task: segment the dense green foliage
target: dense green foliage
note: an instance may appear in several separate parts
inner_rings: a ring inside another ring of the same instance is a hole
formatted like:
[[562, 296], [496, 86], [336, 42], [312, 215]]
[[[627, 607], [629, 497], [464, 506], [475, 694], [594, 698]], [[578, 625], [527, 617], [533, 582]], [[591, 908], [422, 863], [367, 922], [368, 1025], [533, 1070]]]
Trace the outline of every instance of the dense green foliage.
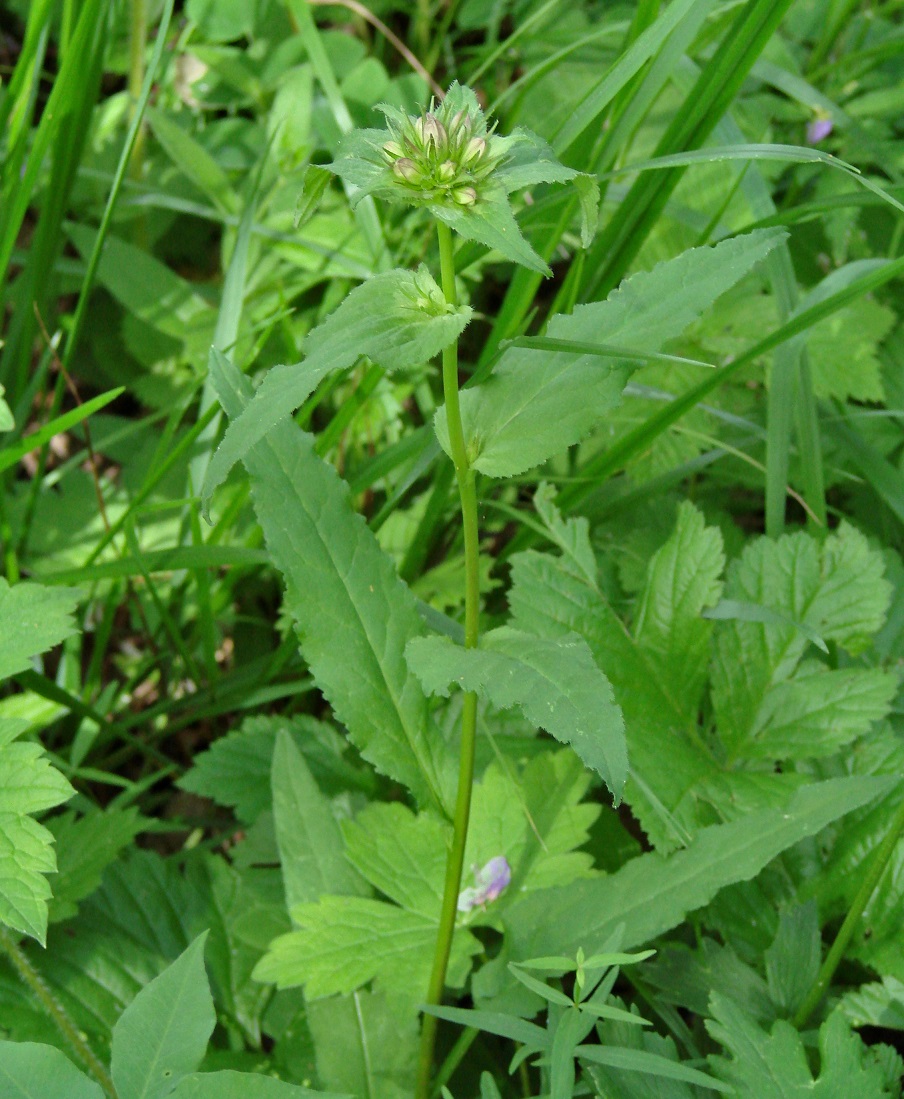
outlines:
[[0, 296], [0, 682], [0, 1099], [290, 1099], [294, 1096], [660, 1099], [900, 1099], [904, 1066], [904, 756], [900, 672], [904, 653], [904, 316], [895, 289], [904, 270], [904, 43], [897, 0], [861, 7], [838, 0], [639, 0], [632, 4], [544, 0], [317, 0], [11, 0], [0, 17]]

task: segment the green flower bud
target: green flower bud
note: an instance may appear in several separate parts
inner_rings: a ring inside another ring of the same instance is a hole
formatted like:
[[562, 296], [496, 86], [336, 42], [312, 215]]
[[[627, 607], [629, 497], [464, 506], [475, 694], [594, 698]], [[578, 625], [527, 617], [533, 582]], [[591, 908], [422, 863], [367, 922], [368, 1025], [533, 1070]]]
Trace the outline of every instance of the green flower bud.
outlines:
[[385, 155], [390, 163], [404, 156], [405, 153], [400, 143], [391, 139], [385, 143], [382, 147]]
[[468, 186], [466, 187], [458, 188], [452, 191], [451, 196], [458, 205], [465, 206], [471, 206], [475, 204], [477, 200], [477, 191], [472, 187]]
[[424, 179], [424, 174], [415, 162], [409, 158], [402, 157], [398, 159], [393, 163], [392, 168], [393, 173], [401, 180], [411, 185], [416, 186], [422, 183]]
[[447, 183], [452, 181], [455, 177], [458, 170], [456, 164], [451, 160], [445, 160], [439, 167], [437, 171], [437, 178], [440, 182]]
[[437, 152], [446, 149], [448, 142], [448, 136], [444, 127], [434, 114], [428, 112], [421, 121], [422, 140], [427, 150], [432, 143]]
[[485, 139], [481, 137], [476, 137], [470, 139], [462, 155], [461, 159], [463, 165], [469, 166], [478, 162], [483, 158], [487, 150], [487, 143]]

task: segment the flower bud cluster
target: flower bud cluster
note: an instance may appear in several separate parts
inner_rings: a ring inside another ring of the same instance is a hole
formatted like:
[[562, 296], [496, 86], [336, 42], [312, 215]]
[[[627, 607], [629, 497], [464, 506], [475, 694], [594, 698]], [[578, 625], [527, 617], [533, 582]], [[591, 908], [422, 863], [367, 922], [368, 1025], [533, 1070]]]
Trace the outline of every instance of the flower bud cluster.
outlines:
[[461, 207], [471, 207], [479, 200], [479, 184], [489, 175], [500, 159], [491, 152], [492, 133], [475, 132], [484, 129], [466, 110], [451, 111], [432, 103], [430, 109], [419, 117], [398, 114], [387, 119], [391, 138], [382, 145], [382, 152], [396, 180], [428, 200], [444, 198]]

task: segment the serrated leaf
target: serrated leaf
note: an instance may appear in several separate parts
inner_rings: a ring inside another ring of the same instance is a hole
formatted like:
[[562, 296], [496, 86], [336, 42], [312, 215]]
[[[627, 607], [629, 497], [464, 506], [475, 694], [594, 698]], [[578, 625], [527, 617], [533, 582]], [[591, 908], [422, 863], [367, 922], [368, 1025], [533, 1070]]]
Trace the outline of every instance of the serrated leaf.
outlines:
[[234, 417], [208, 469], [200, 495], [206, 506], [215, 488], [225, 479], [233, 465], [270, 431], [299, 407], [329, 373], [351, 367], [362, 354], [391, 371], [426, 362], [455, 340], [468, 324], [473, 311], [468, 306], [449, 306], [425, 266], [416, 271], [396, 270], [377, 275], [353, 289], [334, 312], [307, 336], [305, 359], [300, 363], [272, 367], [251, 401]]
[[[254, 972], [257, 980], [275, 982], [279, 988], [303, 985], [309, 999], [349, 993], [375, 979], [378, 987], [407, 1001], [412, 1010], [426, 995], [438, 925], [438, 910], [434, 919], [370, 898], [326, 896], [319, 903], [296, 906], [291, 915], [300, 929], [276, 939]], [[470, 957], [482, 948], [469, 932], [460, 929], [454, 937], [447, 981], [459, 988], [468, 973]]]
[[618, 803], [627, 777], [628, 764], [621, 711], [613, 700], [611, 686], [595, 663], [586, 642], [578, 636], [548, 639], [503, 626], [483, 636], [479, 649], [466, 649], [441, 636], [411, 640], [405, 652], [410, 666], [429, 693], [448, 695], [451, 683], [481, 695], [500, 708], [519, 707], [530, 722], [547, 730], [552, 736], [573, 747], [580, 758], [603, 778]]
[[830, 822], [884, 793], [891, 780], [856, 777], [814, 783], [797, 792], [786, 806], [750, 814], [739, 821], [701, 829], [686, 848], [667, 857], [654, 853], [640, 855], [607, 877], [576, 882], [570, 887], [546, 890], [524, 897], [505, 912], [504, 920], [510, 936], [512, 960], [555, 952], [568, 953], [588, 944], [604, 942], [623, 923], [625, 927], [623, 949], [635, 948], [679, 924], [687, 913], [709, 902], [723, 886], [754, 877], [777, 854], [808, 836], [815, 835]]
[[[729, 571], [725, 596], [774, 608], [786, 618], [763, 623], [736, 619], [720, 624], [716, 637], [712, 677], [714, 705], [719, 732], [730, 754], [743, 752], [760, 737], [766, 737], [773, 714], [779, 724], [778, 739], [788, 737], [787, 721], [801, 715], [818, 695], [820, 681], [824, 681], [826, 693], [839, 699], [837, 735], [832, 714], [813, 714], [810, 731], [828, 725], [829, 745], [835, 734], [842, 743], [870, 727], [868, 714], [882, 711], [883, 683], [859, 668], [856, 675], [834, 673], [813, 664], [803, 670], [812, 673], [813, 682], [790, 685], [810, 642], [793, 622], [801, 622], [820, 636], [857, 653], [880, 627], [891, 595], [880, 554], [869, 549], [865, 536], [844, 523], [821, 543], [803, 531], [774, 540], [762, 538], [750, 544]], [[855, 711], [846, 713], [842, 705], [845, 693], [858, 692], [873, 699], [860, 724]], [[811, 755], [825, 754], [816, 740]], [[854, 685], [864, 673], [868, 676], [858, 687]]]
[[599, 805], [581, 800], [591, 787], [592, 776], [573, 752], [562, 750], [553, 753], [540, 753], [517, 775], [495, 763], [489, 766], [474, 787], [465, 861], [467, 867], [484, 865], [493, 858], [503, 854], [512, 869], [511, 885], [487, 910], [487, 918], [493, 920], [501, 909], [524, 892], [570, 882], [592, 875], [592, 858], [588, 852], [577, 850], [587, 842], [591, 828], [602, 810]]
[[204, 965], [204, 946], [207, 936], [204, 932], [167, 969], [140, 991], [113, 1028], [111, 1073], [119, 1099], [161, 1099], [171, 1093], [182, 1078], [197, 1069], [203, 1057], [216, 1020]]
[[[361, 516], [352, 511], [347, 485], [313, 451], [312, 439], [293, 424], [284, 424], [250, 451], [245, 460], [251, 475], [256, 509], [273, 559], [287, 581], [287, 605], [296, 620], [303, 651], [316, 681], [364, 757], [380, 770], [408, 786], [420, 801], [440, 809], [451, 803], [452, 761], [447, 745], [430, 720], [426, 696], [408, 670], [403, 651], [407, 642], [425, 631], [413, 595], [401, 581]], [[228, 414], [234, 419], [249, 402], [249, 384], [223, 356], [211, 353], [218, 395]]]
[[13, 739], [24, 731], [25, 725], [6, 720], [0, 724], [0, 921], [15, 930], [31, 936], [44, 945], [48, 918], [48, 900], [52, 893], [45, 876], [57, 869], [52, 832], [28, 815], [46, 810], [67, 801], [75, 792], [69, 782], [47, 761], [40, 744], [17, 742]]
[[669, 686], [671, 695], [686, 707], [683, 716], [686, 722], [696, 720], [696, 702], [705, 686], [712, 628], [700, 615], [703, 610], [717, 603], [721, 592], [720, 578], [725, 562], [720, 531], [715, 528], [707, 528], [702, 514], [686, 501], [679, 508], [674, 532], [649, 562], [646, 584], [635, 615], [634, 636], [658, 679]]
[[49, 914], [51, 922], [69, 918], [76, 914], [79, 902], [98, 887], [104, 870], [135, 837], [142, 829], [144, 822], [134, 807], [124, 810], [95, 811], [78, 818], [74, 812], [68, 812], [52, 819], [49, 825], [55, 840], [57, 868]]
[[857, 668], [829, 669], [815, 662], [806, 662], [800, 666], [794, 678], [777, 684], [767, 690], [744, 747], [745, 757], [752, 759], [806, 759], [831, 755], [869, 730], [872, 724], [886, 716], [898, 689], [898, 675], [890, 670]]
[[308, 1096], [327, 1096], [335, 1093], [316, 1091], [282, 1081], [260, 1073], [247, 1073], [229, 1070], [206, 1073], [194, 1073], [183, 1078], [172, 1094], [175, 1099], [303, 1099]]
[[[514, 348], [505, 351], [489, 380], [478, 388], [464, 391], [461, 404], [466, 438], [475, 455], [474, 468], [493, 477], [511, 477], [539, 464], [583, 438], [619, 400], [626, 381], [636, 367], [636, 362], [600, 361], [599, 357]], [[713, 246], [693, 249], [648, 271], [632, 276], [604, 301], [578, 306], [572, 314], [552, 317], [546, 334], [553, 338], [592, 342], [604, 335], [606, 342], [644, 351], [658, 351], [668, 339], [676, 337], [723, 293], [784, 239], [784, 230], [760, 230]], [[448, 447], [444, 415], [439, 412], [435, 423], [442, 446]]]
[[6, 1099], [105, 1099], [101, 1087], [77, 1069], [62, 1052], [50, 1046], [27, 1042], [20, 1043], [0, 1041], [0, 1093]]
[[315, 780], [331, 793], [362, 785], [362, 775], [341, 758], [343, 742], [338, 732], [330, 725], [307, 715], [281, 716], [258, 715], [246, 719], [238, 729], [216, 739], [208, 750], [195, 755], [190, 769], [176, 781], [180, 788], [233, 808], [238, 818], [246, 824], [251, 824], [272, 805], [271, 768], [276, 739], [280, 732], [286, 731], [303, 754]]
[[299, 903], [316, 900], [322, 894], [359, 894], [366, 890], [345, 859], [342, 837], [338, 824], [312, 776], [302, 755], [286, 730], [278, 734], [272, 765], [273, 811], [287, 903], [290, 909]]
[[448, 824], [427, 813], [415, 814], [399, 803], [373, 803], [362, 810], [354, 820], [343, 824], [347, 857], [352, 866], [377, 889], [406, 910], [435, 921], [440, 910], [447, 850], [452, 835]]
[[768, 1034], [760, 1029], [733, 1000], [715, 994], [711, 1004], [713, 1019], [706, 1022], [707, 1031], [733, 1055], [733, 1060], [710, 1057], [714, 1070], [733, 1086], [740, 1099], [852, 1099], [888, 1099], [881, 1067], [868, 1061], [866, 1048], [857, 1035], [852, 1033], [841, 1012], [834, 1012], [819, 1030], [821, 1071], [817, 1080], [813, 1081], [802, 1041], [796, 1030], [784, 1020], [778, 1020]]
[[[652, 607], [664, 602], [657, 590], [674, 591], [677, 577], [688, 599], [669, 616], [666, 612], [650, 636], [650, 652], [635, 640], [586, 570], [569, 559], [531, 551], [512, 557], [512, 584], [509, 599], [515, 625], [544, 636], [567, 636], [574, 632], [586, 639], [595, 660], [613, 684], [614, 696], [623, 710], [631, 771], [626, 793], [633, 809], [657, 849], [668, 849], [687, 841], [695, 825], [696, 803], [691, 793], [716, 767], [697, 736], [697, 715], [702, 693], [699, 676], [683, 677], [683, 664], [670, 665], [656, 650], [675, 652], [681, 649], [671, 632], [685, 639], [700, 654], [712, 627], [698, 616], [715, 587], [715, 562], [719, 556], [718, 535], [703, 526], [690, 509], [686, 513], [651, 567], [647, 582], [650, 593], [640, 595]], [[582, 556], [593, 554], [586, 533], [582, 533]], [[701, 568], [699, 584], [691, 577], [691, 570]]]
[[20, 583], [11, 587], [5, 579], [0, 578], [0, 679], [4, 679], [30, 667], [31, 658], [78, 632], [72, 617], [80, 594], [72, 589], [47, 587], [34, 583]]

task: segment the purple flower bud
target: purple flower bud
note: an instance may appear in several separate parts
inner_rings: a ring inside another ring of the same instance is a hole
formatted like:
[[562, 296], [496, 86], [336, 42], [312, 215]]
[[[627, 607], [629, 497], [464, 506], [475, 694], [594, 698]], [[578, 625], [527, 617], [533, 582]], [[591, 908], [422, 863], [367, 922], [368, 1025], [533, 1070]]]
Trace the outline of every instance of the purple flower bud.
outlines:
[[474, 867], [473, 871], [476, 885], [465, 889], [459, 895], [457, 907], [460, 912], [467, 912], [476, 907], [482, 907], [498, 898], [511, 882], [512, 872], [505, 856], [495, 856], [482, 868]]
[[830, 118], [822, 117], [817, 117], [808, 124], [806, 132], [806, 139], [808, 144], [813, 145], [818, 144], [829, 136], [833, 130], [833, 123]]
[[484, 891], [487, 902], [495, 900], [510, 884], [512, 875], [510, 866], [504, 856], [497, 856], [490, 860], [475, 877]]

